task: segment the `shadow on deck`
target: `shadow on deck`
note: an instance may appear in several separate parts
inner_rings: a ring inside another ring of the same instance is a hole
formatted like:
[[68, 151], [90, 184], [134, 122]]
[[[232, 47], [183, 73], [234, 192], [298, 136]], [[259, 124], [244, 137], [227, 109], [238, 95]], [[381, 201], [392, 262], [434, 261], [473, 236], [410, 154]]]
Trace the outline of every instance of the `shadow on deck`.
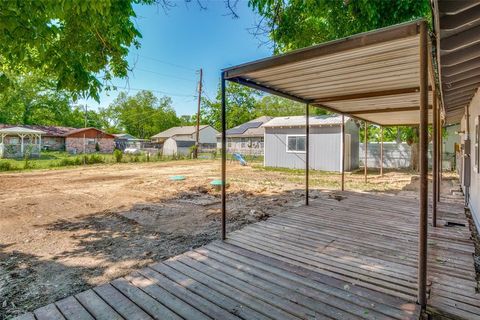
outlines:
[[[250, 225], [241, 230], [228, 234], [228, 241], [218, 241], [140, 270], [130, 275], [38, 309], [17, 319], [232, 319], [418, 319], [421, 311], [416, 303], [418, 204], [415, 199], [397, 196], [356, 193], [325, 192], [308, 207], [291, 209], [268, 220]], [[472, 254], [474, 250], [462, 205], [441, 202], [439, 215], [442, 227], [429, 228], [428, 255], [429, 313], [465, 319], [478, 319], [480, 315], [480, 296], [477, 292]]]

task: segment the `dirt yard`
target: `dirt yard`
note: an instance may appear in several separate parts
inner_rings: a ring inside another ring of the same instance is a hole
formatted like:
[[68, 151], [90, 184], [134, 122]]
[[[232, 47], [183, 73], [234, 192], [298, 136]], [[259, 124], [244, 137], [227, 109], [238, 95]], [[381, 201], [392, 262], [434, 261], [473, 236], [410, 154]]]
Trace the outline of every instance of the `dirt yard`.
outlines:
[[[220, 163], [216, 161], [199, 161], [108, 165], [62, 170], [41, 171], [0, 175], [0, 319], [8, 318], [121, 276], [148, 264], [202, 245], [219, 238], [220, 222], [220, 193], [209, 185], [211, 181], [219, 178]], [[236, 164], [228, 164], [228, 230], [234, 230], [292, 207], [304, 205], [303, 171], [267, 170], [259, 166], [243, 167]], [[413, 192], [412, 175], [407, 172], [399, 173], [387, 172], [383, 178], [372, 172], [368, 185], [363, 183], [363, 173], [346, 174], [347, 189], [387, 192]], [[311, 188], [339, 188], [340, 175], [312, 172]], [[169, 179], [172, 175], [184, 175], [187, 180], [174, 182]], [[313, 199], [319, 193], [312, 191]]]

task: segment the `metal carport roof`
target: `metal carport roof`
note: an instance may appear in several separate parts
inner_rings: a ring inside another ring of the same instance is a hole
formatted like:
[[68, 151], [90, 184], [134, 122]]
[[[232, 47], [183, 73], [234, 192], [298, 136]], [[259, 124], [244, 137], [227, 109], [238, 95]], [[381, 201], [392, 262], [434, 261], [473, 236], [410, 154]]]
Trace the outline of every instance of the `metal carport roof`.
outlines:
[[442, 92], [442, 98], [446, 113], [446, 123], [455, 123], [459, 122], [465, 111], [465, 107], [469, 104], [480, 84], [480, 1], [462, 0], [457, 1], [445, 0], [432, 0], [432, 4], [434, 15], [434, 20], [435, 32], [437, 40], [436, 44], [438, 53], [437, 58], [440, 67], [439, 71], [441, 76]]
[[[280, 55], [228, 68], [223, 70], [225, 79], [298, 101], [325, 108], [338, 113], [342, 113], [380, 125], [415, 125], [419, 123], [419, 114], [420, 96], [419, 92], [420, 72], [420, 42], [419, 27], [422, 20], [419, 20], [352, 36]], [[433, 100], [432, 89], [433, 85], [432, 68], [429, 60], [429, 101], [430, 109]], [[433, 113], [429, 109], [429, 122]]]

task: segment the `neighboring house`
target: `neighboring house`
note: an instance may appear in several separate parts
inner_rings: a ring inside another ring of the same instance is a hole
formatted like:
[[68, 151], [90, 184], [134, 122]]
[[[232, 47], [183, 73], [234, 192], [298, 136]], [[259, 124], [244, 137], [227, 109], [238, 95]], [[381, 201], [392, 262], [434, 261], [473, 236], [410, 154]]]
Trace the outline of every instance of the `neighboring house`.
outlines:
[[[163, 145], [168, 138], [173, 138], [177, 141], [195, 141], [196, 137], [196, 126], [181, 126], [177, 127], [173, 127], [157, 134], [151, 137], [152, 142]], [[199, 151], [208, 151], [216, 149], [216, 137], [219, 132], [212, 127], [208, 125], [201, 125], [199, 132]]]
[[148, 140], [137, 138], [127, 133], [123, 133], [119, 134], [113, 134], [115, 143], [115, 148], [116, 148], [123, 151], [127, 148], [135, 148], [140, 149], [144, 146], [142, 145]]
[[[273, 118], [268, 116], [267, 116], [263, 116], [242, 124], [226, 131], [227, 141], [227, 152], [232, 153], [237, 152], [246, 155], [264, 155], [264, 137], [265, 129], [261, 126]], [[217, 134], [217, 148], [221, 148], [221, 134]]]
[[195, 144], [195, 140], [189, 139], [182, 137], [175, 136], [170, 138], [164, 141], [163, 148], [163, 156], [188, 156], [191, 154], [192, 148]]
[[[95, 128], [80, 128], [80, 129], [68, 127], [47, 126], [37, 125], [23, 125], [19, 126], [0, 124], [0, 130], [3, 130], [15, 128], [16, 131], [23, 130], [26, 132], [29, 130], [41, 132], [41, 142], [38, 142], [38, 146], [43, 150], [58, 151], [67, 151], [71, 153], [83, 153], [84, 149], [86, 153], [96, 152], [96, 144], [98, 144], [100, 148], [100, 152], [105, 153], [113, 152], [115, 144], [114, 141], [114, 136]], [[19, 145], [16, 147], [8, 147], [11, 149], [16, 148], [20, 151], [21, 141], [20, 136], [17, 135], [18, 139], [12, 137], [12, 144]], [[29, 143], [29, 137], [25, 136], [25, 144]], [[85, 149], [83, 146], [85, 142]], [[8, 139], [5, 135], [5, 139]]]
[[18, 127], [9, 127], [0, 129], [0, 158], [16, 158], [23, 157], [27, 155], [30, 157], [40, 157], [43, 131], [17, 126]]
[[[65, 151], [65, 135], [69, 132], [76, 129], [71, 127], [52, 126], [36, 125], [22, 125], [17, 127], [25, 128], [33, 130], [42, 131], [42, 150], [61, 151]], [[0, 128], [8, 128], [15, 127], [15, 125], [10, 125], [0, 124]]]
[[[270, 167], [279, 167], [301, 169], [305, 168], [306, 139], [305, 132], [305, 116], [291, 116], [289, 117], [277, 117], [264, 124], [265, 134], [264, 143], [265, 147], [264, 156], [264, 165]], [[309, 118], [310, 128], [310, 142], [309, 146], [310, 156], [309, 161], [311, 169], [327, 171], [341, 171], [342, 161], [342, 151], [341, 116], [336, 116], [326, 115], [324, 116], [315, 116]], [[350, 171], [358, 168], [359, 156], [359, 129], [357, 124], [351, 119], [345, 116], [345, 171]]]
[[77, 153], [95, 153], [93, 152], [110, 153], [114, 151], [115, 145], [114, 141], [115, 137], [111, 134], [106, 133], [101, 130], [94, 128], [80, 128], [68, 132], [65, 136], [65, 148], [67, 152], [76, 154]]

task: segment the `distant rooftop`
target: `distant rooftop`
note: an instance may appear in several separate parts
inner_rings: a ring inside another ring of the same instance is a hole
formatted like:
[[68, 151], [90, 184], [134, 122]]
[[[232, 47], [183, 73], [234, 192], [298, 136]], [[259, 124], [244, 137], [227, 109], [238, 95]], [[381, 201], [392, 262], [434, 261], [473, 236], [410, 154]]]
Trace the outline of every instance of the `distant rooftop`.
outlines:
[[[262, 127], [305, 127], [306, 117], [304, 116], [287, 116], [285, 117], [276, 117], [265, 123]], [[342, 117], [338, 115], [323, 115], [319, 116], [313, 116], [309, 117], [309, 126], [324, 126], [341, 125], [342, 121]], [[345, 121], [349, 120], [349, 117], [345, 117]]]
[[63, 137], [73, 130], [76, 130], [76, 128], [70, 127], [55, 126], [35, 125], [16, 125], [0, 124], [0, 129], [17, 127], [21, 128], [25, 128], [33, 130], [38, 130], [43, 132], [45, 136], [62, 137]]
[[269, 116], [262, 116], [245, 123], [244, 123], [226, 131], [226, 135], [229, 137], [246, 137], [259, 136], [263, 136], [264, 132], [262, 125], [273, 118]]
[[0, 133], [5, 134], [37, 134], [41, 135], [46, 133], [45, 132], [38, 130], [29, 129], [29, 128], [20, 127], [16, 126], [18, 127], [12, 127], [0, 129]]
[[[168, 138], [177, 135], [190, 135], [195, 133], [196, 131], [196, 126], [180, 126], [176, 127], [173, 127], [168, 129], [153, 136], [151, 137], [154, 138]], [[200, 130], [204, 129], [205, 128], [210, 126], [208, 125], [200, 125]]]

